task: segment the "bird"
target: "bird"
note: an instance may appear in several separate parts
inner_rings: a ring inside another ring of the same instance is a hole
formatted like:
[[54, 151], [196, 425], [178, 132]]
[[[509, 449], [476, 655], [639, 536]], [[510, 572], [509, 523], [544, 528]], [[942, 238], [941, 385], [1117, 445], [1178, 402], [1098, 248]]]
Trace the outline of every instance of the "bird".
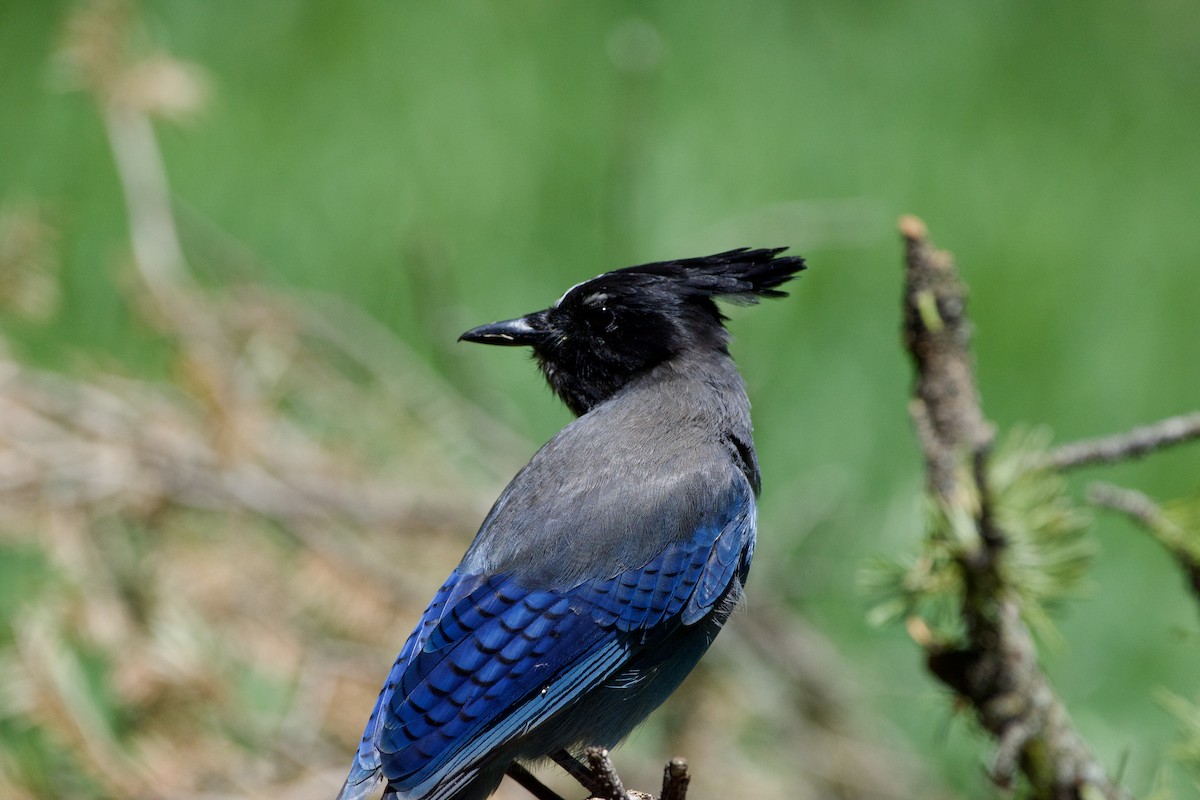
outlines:
[[460, 341], [529, 348], [547, 383], [576, 417], [538, 451], [496, 500], [462, 559], [430, 602], [388, 674], [338, 799], [364, 800], [383, 788], [383, 800], [481, 800], [492, 793], [510, 768], [595, 747], [613, 748], [672, 693], [703, 655], [741, 598], [754, 550], [760, 477], [745, 385], [729, 353], [730, 336], [716, 298], [743, 305], [787, 294], [778, 288], [806, 267], [803, 257], [780, 255], [788, 248], [744, 249], [618, 269], [578, 283], [547, 309], [473, 328]]

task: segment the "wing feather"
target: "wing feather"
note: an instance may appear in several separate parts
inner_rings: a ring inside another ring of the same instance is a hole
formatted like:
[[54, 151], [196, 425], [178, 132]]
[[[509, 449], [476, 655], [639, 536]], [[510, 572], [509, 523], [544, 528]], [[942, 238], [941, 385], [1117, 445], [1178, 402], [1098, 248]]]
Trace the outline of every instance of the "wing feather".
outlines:
[[397, 659], [381, 694], [347, 785], [381, 775], [403, 796], [428, 800], [450, 798], [485, 767], [490, 757], [615, 675], [642, 649], [666, 638], [681, 626], [695, 624], [711, 613], [736, 580], [744, 580], [754, 536], [755, 514], [753, 494], [747, 484], [734, 491], [724, 514], [699, 528], [689, 540], [671, 544], [650, 562], [607, 577], [586, 580], [568, 589], [529, 589], [507, 574], [485, 576], [454, 573], [438, 593]]

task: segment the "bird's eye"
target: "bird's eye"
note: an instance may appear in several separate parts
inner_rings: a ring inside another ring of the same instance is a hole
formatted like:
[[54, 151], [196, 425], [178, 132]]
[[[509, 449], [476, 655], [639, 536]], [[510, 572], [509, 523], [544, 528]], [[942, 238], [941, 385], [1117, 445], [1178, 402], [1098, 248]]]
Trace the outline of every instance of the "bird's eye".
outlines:
[[589, 326], [594, 332], [611, 333], [617, 329], [617, 315], [612, 311], [607, 302], [611, 296], [605, 293], [595, 293], [583, 299], [582, 304]]
[[607, 305], [601, 305], [592, 310], [593, 329], [606, 333], [611, 333], [617, 329], [617, 317]]

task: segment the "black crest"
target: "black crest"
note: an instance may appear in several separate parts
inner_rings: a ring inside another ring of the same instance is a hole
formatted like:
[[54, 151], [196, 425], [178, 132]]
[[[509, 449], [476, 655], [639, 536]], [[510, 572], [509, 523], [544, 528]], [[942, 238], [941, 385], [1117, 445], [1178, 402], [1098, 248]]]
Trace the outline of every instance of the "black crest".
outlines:
[[778, 288], [806, 267], [802, 258], [778, 256], [786, 248], [754, 249], [743, 248], [703, 257], [646, 264], [613, 271], [574, 286], [552, 307], [514, 320], [482, 326], [464, 334], [463, 339], [495, 344], [530, 345], [549, 384], [577, 415], [611, 396], [635, 377], [688, 349], [708, 349], [727, 354], [728, 337], [715, 298], [743, 304], [756, 303], [759, 298], [786, 296]]

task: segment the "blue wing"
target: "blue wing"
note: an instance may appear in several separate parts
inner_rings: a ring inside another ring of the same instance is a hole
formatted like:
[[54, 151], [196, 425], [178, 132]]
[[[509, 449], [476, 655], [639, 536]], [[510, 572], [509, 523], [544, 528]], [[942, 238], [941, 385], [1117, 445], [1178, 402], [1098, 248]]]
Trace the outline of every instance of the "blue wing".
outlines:
[[460, 596], [475, 586], [479, 581], [461, 575], [456, 569], [434, 596], [418, 624], [405, 643], [391, 669], [374, 706], [349, 774], [341, 791], [338, 796], [339, 800], [350, 800], [367, 796], [380, 780], [381, 761], [377, 747], [381, 726], [386, 717], [389, 703], [413, 653], [421, 650], [425, 641], [439, 622], [451, 598]]
[[640, 651], [708, 617], [736, 583], [744, 582], [754, 544], [755, 504], [749, 485], [737, 488], [725, 513], [699, 528], [689, 540], [672, 543], [647, 564], [561, 589], [532, 589], [506, 574], [486, 576], [453, 573], [437, 594], [401, 652], [378, 699], [342, 796], [362, 797], [381, 777], [404, 796], [432, 800], [451, 797], [477, 775], [492, 753], [506, 747], [623, 669]]

